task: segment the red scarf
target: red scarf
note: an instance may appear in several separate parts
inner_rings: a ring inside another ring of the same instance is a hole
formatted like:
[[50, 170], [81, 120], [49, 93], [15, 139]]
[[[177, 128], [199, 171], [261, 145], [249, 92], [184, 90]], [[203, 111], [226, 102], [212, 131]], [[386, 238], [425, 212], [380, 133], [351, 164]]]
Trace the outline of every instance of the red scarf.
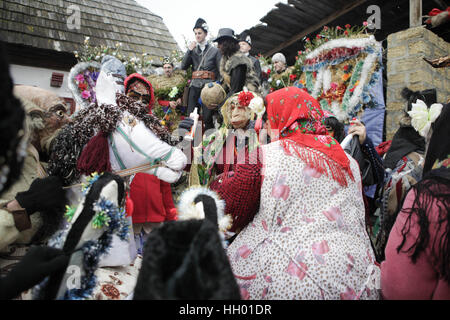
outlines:
[[[324, 113], [318, 101], [312, 97], [304, 90], [294, 87], [288, 87], [273, 92], [266, 97], [268, 118], [270, 122], [271, 130], [277, 133], [272, 141], [280, 140], [285, 151], [288, 155], [292, 155], [291, 150], [292, 148], [296, 155], [306, 162], [308, 166], [315, 168], [319, 172], [328, 176], [328, 168], [334, 180], [338, 182], [343, 186], [347, 186], [346, 172], [354, 182], [354, 178], [350, 166], [350, 162], [345, 152], [337, 141], [333, 137], [326, 135], [326, 130], [323, 123], [324, 117]], [[311, 148], [306, 150], [304, 147]]]

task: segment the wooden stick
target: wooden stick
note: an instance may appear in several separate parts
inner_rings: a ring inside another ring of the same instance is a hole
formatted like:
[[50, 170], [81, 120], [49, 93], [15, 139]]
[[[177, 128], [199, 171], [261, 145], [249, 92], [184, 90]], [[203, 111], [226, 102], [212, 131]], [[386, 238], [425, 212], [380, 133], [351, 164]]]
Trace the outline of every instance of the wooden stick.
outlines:
[[[112, 173], [118, 175], [121, 177], [126, 177], [136, 173], [147, 171], [161, 166], [161, 164], [152, 165], [148, 164], [144, 164], [146, 165], [143, 165], [118, 171]], [[62, 188], [65, 189], [69, 189], [74, 187], [78, 187], [82, 185], [82, 183], [81, 183], [73, 185], [64, 187]]]

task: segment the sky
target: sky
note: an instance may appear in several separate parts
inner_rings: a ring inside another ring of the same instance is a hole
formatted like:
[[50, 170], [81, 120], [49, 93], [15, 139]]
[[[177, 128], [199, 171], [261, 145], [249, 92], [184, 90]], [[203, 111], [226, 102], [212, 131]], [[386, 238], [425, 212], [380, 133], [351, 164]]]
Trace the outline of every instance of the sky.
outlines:
[[151, 12], [160, 16], [179, 46], [182, 51], [186, 49], [184, 37], [189, 42], [194, 40], [193, 28], [198, 18], [203, 18], [207, 23], [210, 30], [208, 35], [208, 39], [217, 34], [220, 28], [232, 28], [237, 34], [260, 23], [260, 19], [264, 17], [271, 9], [276, 9], [275, 4], [280, 2], [287, 3], [287, 0], [185, 0], [135, 0], [140, 4], [149, 9]]

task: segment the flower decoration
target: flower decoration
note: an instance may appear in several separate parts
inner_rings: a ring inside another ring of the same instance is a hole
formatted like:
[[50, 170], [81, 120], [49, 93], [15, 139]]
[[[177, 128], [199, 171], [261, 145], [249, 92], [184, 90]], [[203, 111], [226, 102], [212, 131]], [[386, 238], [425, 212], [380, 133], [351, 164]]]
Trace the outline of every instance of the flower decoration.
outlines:
[[261, 97], [257, 96], [251, 100], [249, 104], [249, 108], [256, 114], [258, 118], [261, 118], [265, 112], [264, 101]]
[[442, 110], [443, 106], [442, 104], [438, 104], [436, 103], [431, 105], [429, 109], [423, 100], [417, 99], [416, 103], [412, 103], [412, 109], [408, 113], [411, 118], [411, 123], [415, 130], [423, 137], [427, 136], [432, 124], [439, 116]]
[[179, 92], [177, 87], [175, 87], [177, 86], [173, 87], [168, 95], [169, 97], [173, 99], [174, 98], [175, 98], [178, 93]]
[[252, 93], [248, 91], [242, 91], [238, 96], [238, 100], [241, 106], [249, 106], [249, 105], [251, 101], [254, 97], [253, 93]]

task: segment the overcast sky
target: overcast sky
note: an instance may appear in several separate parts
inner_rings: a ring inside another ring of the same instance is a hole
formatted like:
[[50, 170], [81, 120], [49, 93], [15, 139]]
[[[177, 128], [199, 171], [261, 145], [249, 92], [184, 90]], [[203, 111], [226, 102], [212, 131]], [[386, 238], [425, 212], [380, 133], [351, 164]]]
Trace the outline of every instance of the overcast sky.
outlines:
[[193, 28], [197, 19], [200, 17], [206, 21], [210, 29], [210, 35], [216, 35], [219, 29], [227, 27], [233, 29], [237, 35], [244, 30], [249, 29], [259, 23], [259, 19], [263, 18], [271, 9], [276, 9], [275, 4], [280, 2], [287, 3], [287, 0], [182, 0], [137, 0], [138, 3], [146, 7], [153, 13], [162, 17], [165, 24], [174, 38], [178, 43], [181, 50], [186, 50], [183, 35], [189, 42], [194, 40]]

